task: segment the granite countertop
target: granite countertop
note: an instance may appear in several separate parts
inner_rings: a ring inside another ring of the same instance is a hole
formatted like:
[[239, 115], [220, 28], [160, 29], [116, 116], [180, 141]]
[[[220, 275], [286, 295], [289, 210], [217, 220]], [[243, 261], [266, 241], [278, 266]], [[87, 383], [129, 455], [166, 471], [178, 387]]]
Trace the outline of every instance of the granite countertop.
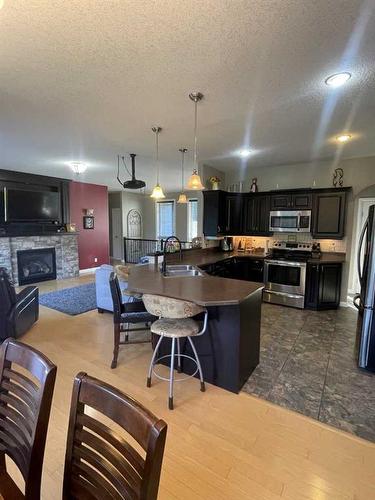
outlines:
[[[203, 306], [212, 306], [235, 305], [240, 303], [247, 297], [259, 289], [263, 288], [263, 284], [232, 279], [209, 276], [203, 272], [203, 276], [187, 277], [164, 277], [156, 266], [152, 264], [145, 266], [136, 266], [131, 268], [129, 276], [128, 286], [128, 290], [132, 292], [155, 294], [190, 301]], [[183, 263], [190, 263], [187, 259]]]
[[344, 253], [340, 253], [336, 252], [336, 253], [323, 252], [320, 258], [312, 258], [308, 259], [308, 262], [313, 264], [330, 263], [342, 263], [346, 261], [346, 254]]
[[[251, 294], [263, 287], [263, 284], [252, 282], [207, 275], [204, 271], [202, 276], [188, 277], [164, 277], [154, 264], [140, 266], [135, 266], [131, 268], [129, 277], [128, 288], [131, 292], [155, 294], [194, 302], [203, 306], [217, 306], [238, 304]], [[234, 257], [242, 257], [258, 259], [263, 259], [267, 257], [266, 253], [244, 252], [226, 252], [211, 250], [202, 250], [200, 251], [184, 252], [182, 263], [201, 267]], [[345, 253], [322, 253], [320, 258], [312, 258], [307, 262], [316, 264], [323, 263], [340, 263], [345, 262]], [[178, 252], [167, 256], [168, 264], [179, 263], [179, 256]]]
[[[182, 263], [189, 264], [197, 266], [203, 266], [211, 264], [227, 259], [234, 257], [245, 257], [257, 259], [263, 259], [267, 257], [268, 254], [256, 252], [240, 252], [236, 251], [228, 252], [213, 250], [202, 249], [201, 251], [189, 252], [190, 251], [183, 252], [183, 259]], [[179, 263], [179, 254], [180, 253], [176, 252], [172, 254], [168, 254], [167, 259], [167, 263]]]

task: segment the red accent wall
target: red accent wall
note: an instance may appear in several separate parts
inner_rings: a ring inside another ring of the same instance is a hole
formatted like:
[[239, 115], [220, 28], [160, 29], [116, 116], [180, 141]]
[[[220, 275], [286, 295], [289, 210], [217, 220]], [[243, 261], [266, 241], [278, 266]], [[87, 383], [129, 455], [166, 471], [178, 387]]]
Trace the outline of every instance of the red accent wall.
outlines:
[[[72, 181], [70, 184], [70, 217], [71, 223], [75, 223], [79, 232], [78, 240], [79, 264], [79, 269], [86, 269], [99, 266], [102, 264], [109, 263], [109, 227], [108, 204], [108, 190], [106, 186]], [[93, 208], [95, 221], [94, 229], [83, 229], [83, 222], [84, 210], [88, 208]], [[97, 257], [97, 262], [94, 261]]]

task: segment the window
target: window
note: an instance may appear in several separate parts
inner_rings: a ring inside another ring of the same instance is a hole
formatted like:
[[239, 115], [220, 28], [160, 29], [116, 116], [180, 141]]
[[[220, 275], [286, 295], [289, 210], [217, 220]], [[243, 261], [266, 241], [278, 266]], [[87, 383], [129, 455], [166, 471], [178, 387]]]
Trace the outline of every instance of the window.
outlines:
[[188, 216], [188, 241], [192, 241], [192, 239], [198, 236], [198, 200], [196, 199], [189, 199], [188, 204], [188, 208], [187, 212]]
[[175, 234], [175, 200], [165, 200], [156, 202], [156, 235], [157, 239], [164, 239], [167, 237]]

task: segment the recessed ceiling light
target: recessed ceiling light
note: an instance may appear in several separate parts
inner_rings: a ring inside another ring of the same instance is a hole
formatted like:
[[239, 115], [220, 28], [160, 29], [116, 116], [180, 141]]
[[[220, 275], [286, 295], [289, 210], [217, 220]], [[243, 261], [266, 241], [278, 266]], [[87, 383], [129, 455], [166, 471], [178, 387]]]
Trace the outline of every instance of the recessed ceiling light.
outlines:
[[344, 143], [350, 140], [351, 139], [351, 135], [347, 134], [343, 134], [336, 137], [336, 138], [338, 142], [343, 143]]
[[335, 74], [328, 76], [325, 81], [326, 85], [333, 87], [338, 87], [344, 84], [351, 78], [351, 74], [348, 72], [344, 72]]
[[245, 158], [246, 158], [251, 154], [251, 150], [249, 149], [240, 149], [238, 153], [240, 157]]
[[70, 166], [74, 173], [79, 174], [86, 172], [87, 166], [85, 163], [80, 162], [72, 162], [71, 161]]

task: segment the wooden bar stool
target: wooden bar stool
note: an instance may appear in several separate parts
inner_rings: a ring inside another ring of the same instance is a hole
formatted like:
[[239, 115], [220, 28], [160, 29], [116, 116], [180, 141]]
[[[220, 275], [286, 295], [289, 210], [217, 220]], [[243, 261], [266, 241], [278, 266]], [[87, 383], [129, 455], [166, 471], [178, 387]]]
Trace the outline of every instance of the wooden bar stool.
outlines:
[[[160, 317], [151, 326], [151, 332], [160, 336], [151, 359], [147, 380], [147, 387], [151, 387], [151, 382], [152, 372], [158, 379], [169, 381], [169, 398], [168, 403], [169, 409], [173, 410], [173, 399], [174, 371], [175, 359], [177, 356], [177, 371], [181, 373], [181, 357], [187, 358], [194, 362], [196, 366], [196, 370], [193, 374], [177, 380], [179, 382], [196, 375], [199, 372], [201, 391], [205, 392], [205, 385], [201, 366], [197, 352], [192, 339], [205, 333], [207, 326], [208, 313], [206, 309], [192, 302], [155, 295], [147, 294], [143, 294], [143, 301], [148, 312], [153, 315]], [[154, 371], [154, 365], [162, 359], [170, 357], [170, 373], [169, 378], [163, 377]], [[171, 338], [171, 354], [157, 358], [157, 354], [162, 341], [164, 337]], [[187, 338], [193, 352], [194, 357], [185, 354], [181, 354], [180, 343], [180, 338]], [[202, 329], [199, 323], [191, 318], [197, 315], [204, 313], [204, 319]]]

